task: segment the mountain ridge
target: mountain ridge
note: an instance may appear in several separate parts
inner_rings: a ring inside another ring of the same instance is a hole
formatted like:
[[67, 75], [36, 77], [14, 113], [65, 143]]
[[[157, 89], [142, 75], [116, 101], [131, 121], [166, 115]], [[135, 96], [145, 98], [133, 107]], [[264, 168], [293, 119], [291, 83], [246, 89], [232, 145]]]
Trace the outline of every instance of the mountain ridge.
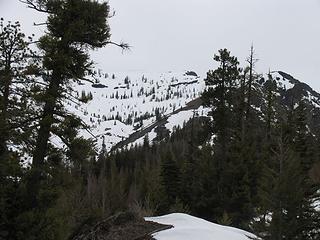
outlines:
[[[96, 143], [100, 150], [105, 138], [106, 150], [109, 151], [136, 144], [142, 144], [146, 134], [150, 134], [149, 139], [151, 143], [158, 136], [154, 131], [156, 127], [165, 126], [170, 121], [170, 117], [182, 112], [186, 114], [179, 121], [171, 124], [168, 131], [172, 132], [172, 127], [177, 126], [182, 127], [184, 123], [195, 115], [189, 111], [197, 111], [197, 116], [207, 116], [210, 109], [201, 106], [201, 94], [206, 89], [203, 77], [192, 71], [187, 71], [176, 73], [170, 72], [159, 74], [134, 73], [132, 76], [125, 73], [109, 74], [104, 73], [100, 70], [97, 74], [99, 76], [93, 84], [87, 84], [75, 85], [75, 92], [77, 97], [82, 96], [90, 96], [91, 100], [86, 103], [81, 102], [78, 106], [73, 103], [68, 102], [66, 108], [78, 116], [86, 122], [92, 131], [92, 136], [86, 131], [82, 131], [80, 134], [86, 138], [92, 138]], [[288, 73], [281, 71], [276, 71], [271, 73], [273, 78], [277, 81], [277, 87], [280, 93], [282, 103], [287, 106], [291, 104], [296, 104], [301, 100], [306, 100], [310, 103], [309, 108], [317, 116], [316, 120], [309, 116], [310, 120], [315, 123], [312, 124], [315, 128], [316, 122], [320, 122], [320, 94], [311, 88], [309, 85], [298, 80]], [[261, 90], [265, 82], [264, 77], [256, 81], [255, 87]], [[261, 111], [261, 104], [259, 98], [254, 107]]]

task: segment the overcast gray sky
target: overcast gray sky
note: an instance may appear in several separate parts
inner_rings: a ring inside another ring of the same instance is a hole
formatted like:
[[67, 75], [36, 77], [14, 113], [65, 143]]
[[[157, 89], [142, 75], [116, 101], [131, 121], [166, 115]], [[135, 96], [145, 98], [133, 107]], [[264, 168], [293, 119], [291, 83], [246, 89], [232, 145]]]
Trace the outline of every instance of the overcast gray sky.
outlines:
[[[308, 83], [316, 90], [320, 90], [320, 0], [110, 0], [110, 5], [116, 12], [116, 16], [110, 20], [112, 31], [112, 41], [127, 41], [132, 47], [131, 51], [123, 53], [115, 47], [111, 46], [94, 53], [93, 57], [105, 71], [167, 71], [194, 70], [203, 75], [208, 70], [215, 66], [211, 57], [221, 48], [228, 48], [243, 64], [252, 42], [255, 47], [257, 56], [260, 60], [257, 66], [259, 72], [267, 72], [269, 68], [273, 70], [283, 70]], [[33, 21], [41, 21], [44, 15], [28, 9], [17, 0], [0, 0], [0, 15], [8, 20], [21, 20], [25, 31], [41, 34], [40, 30], [32, 26]]]

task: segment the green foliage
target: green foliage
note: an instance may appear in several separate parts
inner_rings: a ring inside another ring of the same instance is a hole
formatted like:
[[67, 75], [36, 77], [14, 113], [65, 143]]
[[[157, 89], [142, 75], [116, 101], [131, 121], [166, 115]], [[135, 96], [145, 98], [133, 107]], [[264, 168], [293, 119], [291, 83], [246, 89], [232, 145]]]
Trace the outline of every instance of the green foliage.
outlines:
[[81, 92], [81, 95], [79, 99], [80, 101], [84, 103], [88, 103], [89, 101], [93, 99], [92, 93], [90, 91], [87, 95], [84, 90]]
[[162, 161], [161, 167], [161, 171], [160, 175], [162, 180], [162, 184], [164, 188], [167, 203], [169, 206], [173, 204], [180, 192], [180, 171], [176, 161], [174, 160], [172, 155], [170, 151], [167, 151], [167, 152], [163, 158]]
[[[10, 140], [14, 143], [25, 143], [30, 139], [21, 137], [21, 131], [26, 135], [25, 125], [30, 126], [32, 121], [29, 118], [30, 111], [25, 107], [31, 107], [27, 100], [27, 92], [30, 82], [30, 80], [26, 72], [29, 67], [36, 63], [28, 57], [34, 53], [29, 49], [29, 44], [25, 36], [21, 31], [19, 22], [4, 24], [4, 21], [1, 17], [0, 24], [0, 158], [5, 158], [8, 153], [6, 142]], [[19, 87], [20, 83], [24, 84], [24, 88]], [[20, 127], [20, 131], [16, 129]], [[33, 38], [29, 38], [30, 41]]]
[[173, 205], [172, 204], [169, 210], [170, 213], [181, 213], [190, 214], [191, 212], [189, 206], [186, 205], [178, 198], [177, 197]]
[[65, 42], [79, 44], [84, 44], [92, 48], [101, 48], [108, 43], [110, 36], [110, 28], [106, 20], [107, 20], [110, 14], [110, 9], [108, 3], [100, 3], [96, 1], [80, 0], [69, 0], [65, 1], [56, 1], [54, 8], [51, 4], [52, 1], [48, 1], [47, 7], [50, 9], [50, 14], [48, 18], [48, 29], [52, 35], [58, 38], [61, 37]]
[[262, 233], [265, 239], [316, 239], [312, 232], [318, 228], [319, 213], [314, 208], [314, 202], [317, 198], [308, 196], [311, 189], [310, 183], [308, 177], [303, 173], [303, 169], [300, 160], [295, 155], [293, 151], [289, 149], [286, 145], [280, 142], [279, 147], [273, 158], [276, 168], [272, 167], [265, 167], [263, 177], [260, 186], [259, 195], [261, 199], [261, 215], [266, 216], [272, 214], [272, 218], [261, 218], [257, 225], [260, 233]]
[[202, 97], [205, 105], [212, 108], [213, 124], [214, 132], [218, 134], [218, 138], [221, 139], [222, 146], [224, 149], [227, 139], [231, 136], [228, 132], [229, 127], [233, 125], [234, 119], [232, 115], [232, 109], [236, 102], [235, 95], [236, 85], [240, 75], [239, 63], [236, 57], [231, 56], [229, 51], [226, 49], [220, 49], [218, 55], [214, 55], [214, 60], [219, 63], [219, 67], [215, 70], [210, 70], [207, 74], [207, 78], [204, 80], [208, 88], [203, 94]]
[[228, 214], [227, 212], [224, 212], [221, 219], [217, 222], [222, 225], [229, 226], [232, 224], [232, 220]]
[[[98, 215], [100, 207], [93, 199], [97, 194], [96, 183], [101, 189], [104, 182], [97, 181], [94, 157], [95, 150], [91, 142], [78, 137], [78, 131], [82, 124], [80, 120], [65, 111], [60, 104], [66, 97], [64, 90], [70, 87], [70, 80], [81, 80], [86, 75], [91, 74], [92, 63], [89, 57], [89, 49], [95, 49], [104, 46], [109, 43], [110, 31], [107, 19], [110, 13], [108, 3], [100, 3], [96, 1], [78, 0], [55, 1], [47, 0], [32, 0], [25, 3], [31, 8], [48, 14], [46, 35], [40, 38], [38, 46], [41, 51], [42, 58], [37, 58], [34, 52], [28, 48], [29, 44], [20, 30], [20, 23], [9, 23], [5, 26], [2, 18], [0, 22], [0, 166], [0, 211], [0, 238], [11, 239], [66, 239], [72, 230], [82, 221], [89, 217]], [[67, 147], [66, 151], [54, 147], [48, 141], [51, 134], [58, 136]], [[34, 157], [31, 167], [22, 167], [22, 154]], [[83, 209], [66, 208], [67, 203], [77, 200], [82, 202]], [[21, 156], [7, 147], [9, 142], [14, 145], [26, 147], [20, 151]], [[36, 77], [43, 77], [45, 88], [36, 81]], [[42, 60], [41, 64], [29, 57]], [[33, 103], [39, 104], [34, 112]], [[15, 83], [21, 84], [17, 87], [12, 90]], [[72, 217], [79, 218], [75, 222]], [[11, 92], [17, 93], [15, 97]], [[73, 187], [78, 190], [73, 192]], [[69, 212], [71, 217], [66, 217]]]

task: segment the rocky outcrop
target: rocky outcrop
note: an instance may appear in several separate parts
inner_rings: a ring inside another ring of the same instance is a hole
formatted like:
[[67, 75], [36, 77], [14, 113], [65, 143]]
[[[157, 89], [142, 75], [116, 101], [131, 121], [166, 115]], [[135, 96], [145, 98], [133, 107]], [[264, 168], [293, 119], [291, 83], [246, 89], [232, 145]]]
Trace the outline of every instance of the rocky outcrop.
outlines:
[[127, 212], [125, 213], [120, 213], [104, 220], [91, 222], [90, 224], [86, 223], [79, 227], [79, 229], [68, 240], [152, 240], [152, 234], [163, 230], [171, 228], [173, 226], [159, 224], [154, 222], [146, 221], [142, 218], [138, 217], [132, 213]]

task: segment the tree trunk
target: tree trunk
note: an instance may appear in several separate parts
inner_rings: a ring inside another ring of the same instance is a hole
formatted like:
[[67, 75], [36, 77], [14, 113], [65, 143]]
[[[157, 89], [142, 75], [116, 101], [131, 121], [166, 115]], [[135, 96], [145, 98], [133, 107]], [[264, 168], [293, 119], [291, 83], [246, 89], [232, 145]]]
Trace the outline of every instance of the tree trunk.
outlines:
[[48, 142], [50, 134], [51, 127], [54, 122], [54, 113], [57, 100], [59, 96], [59, 88], [61, 80], [61, 75], [59, 74], [53, 73], [52, 78], [50, 82], [49, 87], [46, 92], [46, 99], [42, 117], [40, 122], [40, 126], [36, 143], [36, 147], [34, 153], [32, 166], [37, 168], [42, 166], [47, 152]]
[[41, 183], [42, 178], [44, 177], [43, 172], [44, 159], [45, 159], [47, 153], [48, 143], [51, 127], [54, 122], [54, 114], [56, 102], [58, 98], [59, 94], [59, 87], [61, 80], [61, 75], [57, 74], [54, 71], [48, 88], [46, 92], [46, 96], [45, 105], [43, 111], [42, 117], [40, 121], [40, 127], [38, 133], [35, 150], [34, 152], [31, 172], [27, 182], [28, 199], [26, 201], [27, 206], [31, 208], [38, 207], [38, 202], [37, 197], [40, 189]]

